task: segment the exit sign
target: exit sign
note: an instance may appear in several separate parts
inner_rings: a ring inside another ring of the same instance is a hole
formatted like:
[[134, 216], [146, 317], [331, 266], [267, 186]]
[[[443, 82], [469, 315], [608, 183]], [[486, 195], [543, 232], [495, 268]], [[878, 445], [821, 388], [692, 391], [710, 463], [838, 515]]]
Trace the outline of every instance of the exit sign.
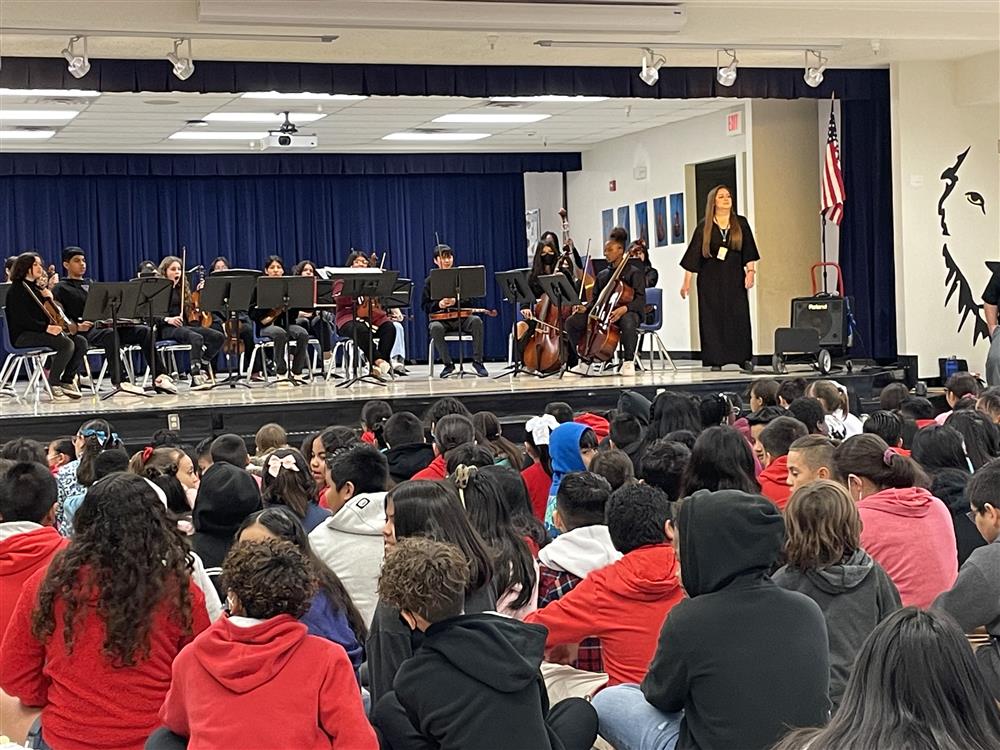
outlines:
[[742, 111], [735, 111], [727, 114], [726, 129], [727, 135], [732, 136], [743, 135], [742, 116]]

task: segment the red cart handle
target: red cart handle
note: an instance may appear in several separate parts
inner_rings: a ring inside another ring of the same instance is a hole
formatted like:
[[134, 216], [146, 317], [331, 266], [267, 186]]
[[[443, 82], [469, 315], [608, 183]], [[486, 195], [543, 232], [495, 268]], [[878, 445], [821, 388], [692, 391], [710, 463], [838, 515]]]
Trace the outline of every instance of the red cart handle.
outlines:
[[833, 268], [836, 272], [837, 287], [838, 293], [841, 298], [845, 298], [845, 293], [843, 281], [843, 274], [841, 268], [838, 263], [832, 262], [820, 262], [812, 264], [810, 272], [812, 288], [812, 295], [816, 296], [819, 290], [819, 286], [816, 273], [817, 269], [823, 269], [824, 274], [827, 267]]

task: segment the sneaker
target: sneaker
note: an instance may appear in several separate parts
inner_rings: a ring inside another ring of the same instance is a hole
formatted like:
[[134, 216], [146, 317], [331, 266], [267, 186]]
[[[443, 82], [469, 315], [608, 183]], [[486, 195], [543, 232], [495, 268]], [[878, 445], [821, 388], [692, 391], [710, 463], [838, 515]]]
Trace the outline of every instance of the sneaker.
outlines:
[[394, 360], [392, 367], [393, 373], [397, 375], [404, 376], [408, 375], [409, 371], [406, 369], [405, 365], [402, 360]]
[[741, 366], [741, 370], [745, 373], [752, 374], [754, 371], [754, 365], [752, 360], [746, 360]]
[[61, 383], [60, 387], [65, 395], [72, 399], [80, 399], [82, 395], [81, 391], [77, 388], [75, 384], [69, 383]]
[[78, 388], [85, 388], [89, 389], [93, 388], [94, 384], [92, 378], [85, 375], [78, 375], [77, 382]]
[[448, 364], [443, 367], [440, 376], [442, 379], [447, 378], [455, 372], [455, 368], [454, 364]]
[[473, 362], [473, 368], [479, 377], [489, 377], [489, 372], [485, 367], [482, 362]]
[[634, 377], [636, 373], [635, 364], [632, 362], [626, 362], [622, 364], [620, 371], [620, 375], [626, 377]]
[[390, 379], [393, 368], [388, 362], [382, 360], [374, 366], [373, 370], [381, 379], [386, 380]]
[[191, 390], [199, 390], [204, 389], [210, 385], [210, 380], [206, 374], [199, 372], [192, 374], [192, 379]]
[[137, 385], [128, 381], [124, 381], [119, 386], [123, 392], [132, 395], [141, 396], [145, 395], [144, 389]]
[[172, 379], [167, 374], [162, 374], [157, 376], [154, 382], [154, 387], [157, 392], [169, 394], [173, 395], [178, 393], [178, 390]]
[[294, 384], [292, 380], [287, 373], [278, 376], [275, 382], [277, 387], [292, 387]]
[[52, 392], [51, 400], [54, 402], [69, 402], [71, 399], [63, 390], [62, 386], [51, 386], [51, 394]]

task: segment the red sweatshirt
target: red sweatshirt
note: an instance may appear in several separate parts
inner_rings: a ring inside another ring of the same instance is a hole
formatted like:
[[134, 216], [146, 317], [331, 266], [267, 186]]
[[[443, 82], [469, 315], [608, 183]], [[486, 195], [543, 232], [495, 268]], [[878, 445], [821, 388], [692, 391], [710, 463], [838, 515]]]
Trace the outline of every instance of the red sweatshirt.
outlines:
[[[43, 737], [49, 745], [60, 750], [142, 750], [147, 737], [159, 724], [157, 714], [170, 685], [171, 664], [178, 653], [194, 637], [184, 633], [174, 618], [172, 606], [164, 601], [153, 611], [150, 629], [150, 656], [131, 667], [116, 667], [101, 653], [106, 634], [104, 622], [95, 612], [96, 597], [75, 629], [72, 653], [66, 653], [63, 622], [65, 606], [58, 598], [54, 606], [55, 627], [53, 634], [44, 645], [31, 634], [31, 616], [46, 570], [40, 570], [25, 583], [0, 649], [0, 688], [17, 697], [26, 705], [42, 707]], [[195, 635], [209, 626], [204, 596], [194, 583], [189, 583], [193, 631]]]
[[525, 617], [525, 621], [540, 624], [548, 628], [547, 649], [561, 644], [576, 644], [588, 636], [595, 636], [601, 639], [605, 669], [609, 676], [609, 685], [642, 682], [656, 649], [658, 637], [668, 613], [684, 596], [680, 583], [674, 548], [669, 543], [638, 548], [611, 565], [591, 572], [570, 593]]
[[863, 525], [861, 536], [862, 546], [886, 571], [898, 589], [903, 606], [929, 607], [939, 594], [950, 589], [957, 578], [957, 563], [954, 527], [950, 511], [941, 501], [922, 488], [885, 489], [867, 496], [857, 504]]
[[[13, 534], [0, 542], [0, 613], [0, 638], [2, 638], [14, 610], [18, 595], [27, 579], [40, 569], [46, 569], [54, 555], [68, 544], [68, 540], [60, 535], [53, 527], [47, 526]], [[4, 524], [5, 529], [15, 524]]]
[[544, 521], [545, 513], [552, 481], [551, 477], [545, 470], [541, 462], [537, 461], [529, 467], [520, 473], [527, 489], [533, 513], [538, 520]]
[[783, 512], [791, 494], [791, 488], [787, 483], [788, 476], [787, 461], [787, 455], [776, 458], [757, 476], [761, 487], [761, 494], [773, 502]]
[[[173, 680], [160, 714], [163, 724], [178, 735], [189, 737], [188, 750], [216, 750], [220, 748], [295, 748], [299, 750], [329, 750], [333, 747], [355, 750], [378, 750], [378, 741], [366, 717], [353, 667], [341, 645], [308, 634], [306, 625], [285, 614], [254, 624], [251, 620], [220, 618], [177, 657], [173, 665]], [[247, 628], [234, 624], [245, 621]]]
[[410, 478], [413, 480], [441, 480], [447, 478], [446, 462], [443, 455], [437, 455], [428, 466], [415, 474]]

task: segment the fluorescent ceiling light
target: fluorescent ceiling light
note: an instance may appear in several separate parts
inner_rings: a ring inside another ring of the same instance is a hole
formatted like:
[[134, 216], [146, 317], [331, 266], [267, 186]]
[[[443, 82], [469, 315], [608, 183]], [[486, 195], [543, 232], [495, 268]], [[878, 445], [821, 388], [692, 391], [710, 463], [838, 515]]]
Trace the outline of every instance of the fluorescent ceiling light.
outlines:
[[207, 131], [200, 130], [196, 131], [178, 131], [169, 136], [169, 139], [178, 140], [232, 140], [245, 141], [259, 140], [267, 136], [266, 132], [257, 131], [253, 132], [219, 131]]
[[282, 93], [274, 91], [266, 92], [247, 92], [242, 94], [242, 98], [255, 99], [282, 100], [282, 99], [291, 100], [339, 101], [356, 101], [368, 98], [367, 96], [361, 95], [339, 94], [328, 94], [304, 92], [298, 93]]
[[[279, 124], [284, 123], [284, 115], [279, 113], [225, 112], [215, 112], [207, 115], [201, 119], [210, 122], [237, 122]], [[323, 113], [290, 113], [288, 118], [296, 124], [313, 122], [327, 116]]]
[[566, 102], [572, 103], [577, 102], [599, 102], [606, 101], [609, 97], [593, 96], [546, 95], [540, 95], [538, 96], [502, 96], [490, 97], [491, 101], [498, 102]]
[[490, 137], [490, 133], [459, 133], [461, 132], [447, 133], [413, 132], [395, 132], [384, 136], [381, 140], [398, 141], [475, 141]]
[[0, 96], [32, 96], [55, 97], [69, 97], [86, 98], [99, 97], [102, 92], [93, 90], [67, 89], [22, 89], [0, 88]]
[[54, 136], [56, 131], [52, 130], [0, 130], [0, 139], [37, 140], [43, 140], [48, 139]]
[[0, 108], [0, 120], [43, 121], [49, 121], [70, 120], [76, 117], [81, 111], [77, 110], [10, 110]]
[[532, 123], [551, 118], [550, 114], [468, 114], [459, 113], [444, 115], [434, 119], [434, 123], [474, 123], [478, 124], [487, 123], [505, 124], [526, 123]]

